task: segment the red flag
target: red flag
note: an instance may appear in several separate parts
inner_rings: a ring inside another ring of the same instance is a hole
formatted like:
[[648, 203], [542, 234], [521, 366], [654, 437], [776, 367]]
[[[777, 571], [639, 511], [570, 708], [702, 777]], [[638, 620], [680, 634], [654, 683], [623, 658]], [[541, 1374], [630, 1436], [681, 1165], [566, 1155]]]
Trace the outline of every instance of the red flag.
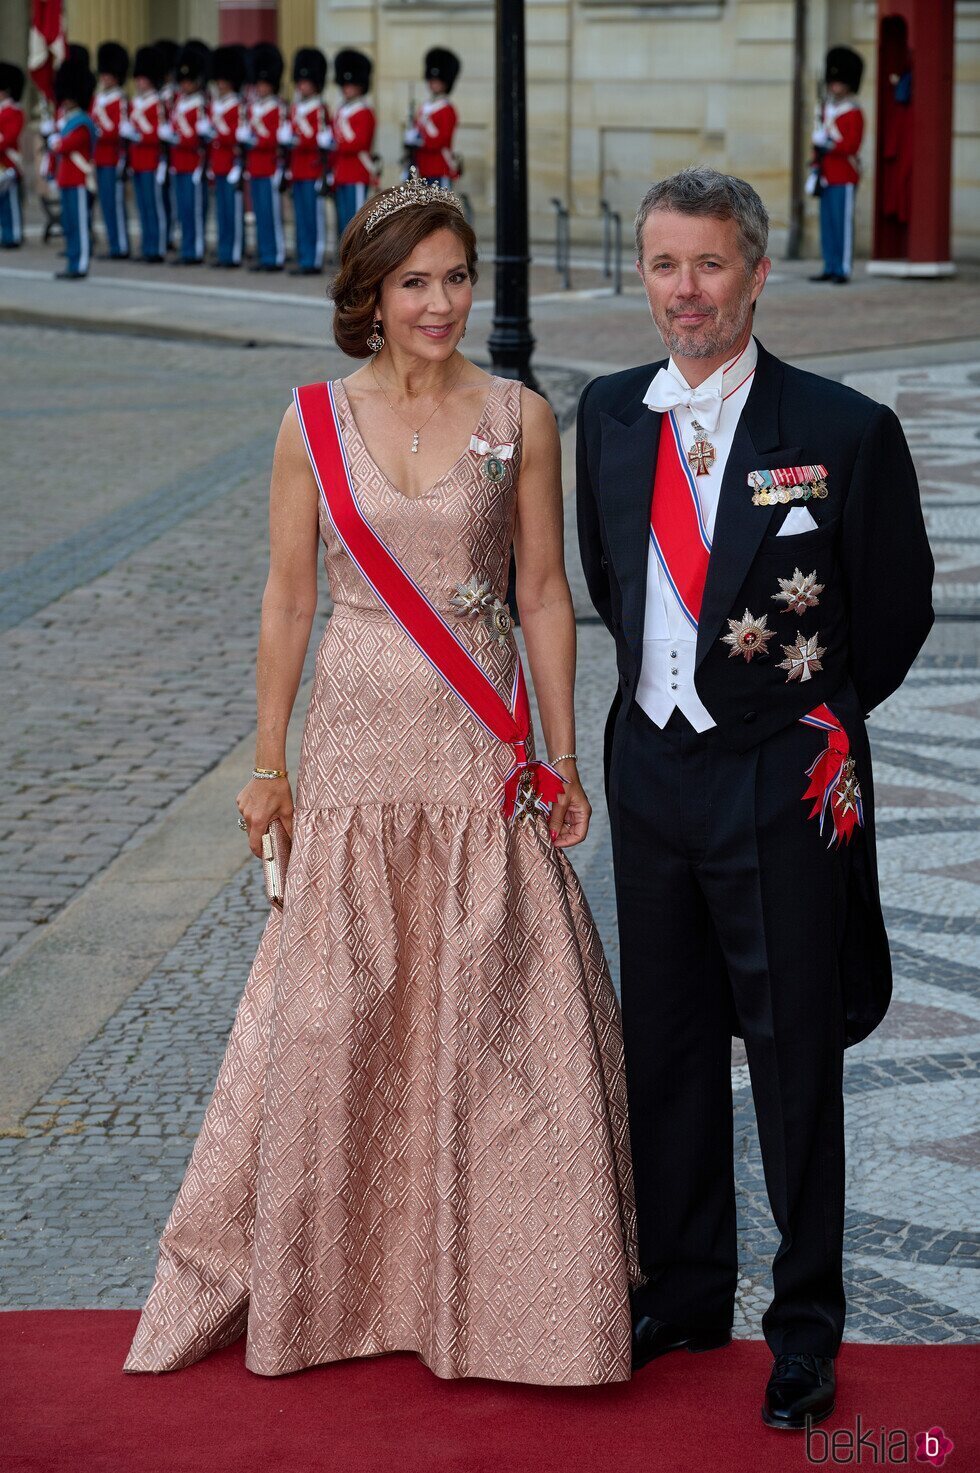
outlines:
[[28, 69], [31, 79], [42, 94], [50, 101], [54, 100], [54, 73], [67, 56], [67, 39], [64, 25], [62, 0], [32, 0], [31, 21], [29, 40]]

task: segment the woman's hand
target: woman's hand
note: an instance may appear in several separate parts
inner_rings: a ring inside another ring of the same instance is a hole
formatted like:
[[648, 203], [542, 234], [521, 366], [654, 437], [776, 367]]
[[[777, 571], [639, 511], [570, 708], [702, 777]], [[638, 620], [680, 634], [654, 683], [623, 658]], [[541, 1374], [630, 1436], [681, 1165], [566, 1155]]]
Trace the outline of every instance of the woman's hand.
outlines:
[[577, 767], [574, 760], [565, 758], [559, 764], [552, 764], [566, 782], [564, 792], [551, 806], [550, 827], [553, 841], [557, 847], [571, 847], [583, 841], [588, 832], [592, 809], [577, 774]]
[[236, 805], [248, 825], [249, 848], [256, 857], [262, 858], [261, 840], [273, 818], [277, 817], [282, 821], [288, 835], [292, 837], [293, 802], [288, 778], [265, 779], [252, 777], [236, 796]]

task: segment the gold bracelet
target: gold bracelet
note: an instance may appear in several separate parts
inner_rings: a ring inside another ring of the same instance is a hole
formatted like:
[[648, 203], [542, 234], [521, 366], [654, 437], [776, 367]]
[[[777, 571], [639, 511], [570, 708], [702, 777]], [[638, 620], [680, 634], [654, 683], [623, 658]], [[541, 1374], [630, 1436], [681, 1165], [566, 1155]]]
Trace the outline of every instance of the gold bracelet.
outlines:
[[268, 779], [283, 778], [288, 775], [286, 769], [271, 769], [252, 767], [252, 778]]
[[577, 762], [577, 755], [574, 753], [568, 753], [549, 759], [550, 763], [553, 765], [563, 760], [572, 760]]

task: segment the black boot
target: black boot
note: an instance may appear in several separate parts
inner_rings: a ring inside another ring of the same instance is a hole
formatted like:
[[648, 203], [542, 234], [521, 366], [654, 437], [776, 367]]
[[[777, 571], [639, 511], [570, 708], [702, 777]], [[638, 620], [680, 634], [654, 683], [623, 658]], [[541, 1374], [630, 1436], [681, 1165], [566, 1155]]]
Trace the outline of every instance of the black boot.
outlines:
[[768, 1426], [795, 1430], [805, 1430], [808, 1420], [811, 1425], [824, 1421], [834, 1410], [836, 1393], [835, 1363], [833, 1358], [806, 1353], [784, 1353], [776, 1356], [766, 1389], [761, 1418]]

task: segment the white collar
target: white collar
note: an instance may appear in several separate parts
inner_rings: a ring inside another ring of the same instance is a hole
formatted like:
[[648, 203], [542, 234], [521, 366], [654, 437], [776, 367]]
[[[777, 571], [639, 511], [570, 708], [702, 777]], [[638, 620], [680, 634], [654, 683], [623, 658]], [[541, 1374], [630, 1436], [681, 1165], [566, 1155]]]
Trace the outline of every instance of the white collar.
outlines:
[[[751, 335], [745, 348], [729, 362], [721, 366], [706, 380], [699, 386], [699, 390], [709, 394], [720, 394], [722, 400], [728, 399], [755, 371], [758, 359], [758, 348], [754, 335]], [[667, 371], [683, 388], [691, 389], [671, 355], [667, 365]]]

